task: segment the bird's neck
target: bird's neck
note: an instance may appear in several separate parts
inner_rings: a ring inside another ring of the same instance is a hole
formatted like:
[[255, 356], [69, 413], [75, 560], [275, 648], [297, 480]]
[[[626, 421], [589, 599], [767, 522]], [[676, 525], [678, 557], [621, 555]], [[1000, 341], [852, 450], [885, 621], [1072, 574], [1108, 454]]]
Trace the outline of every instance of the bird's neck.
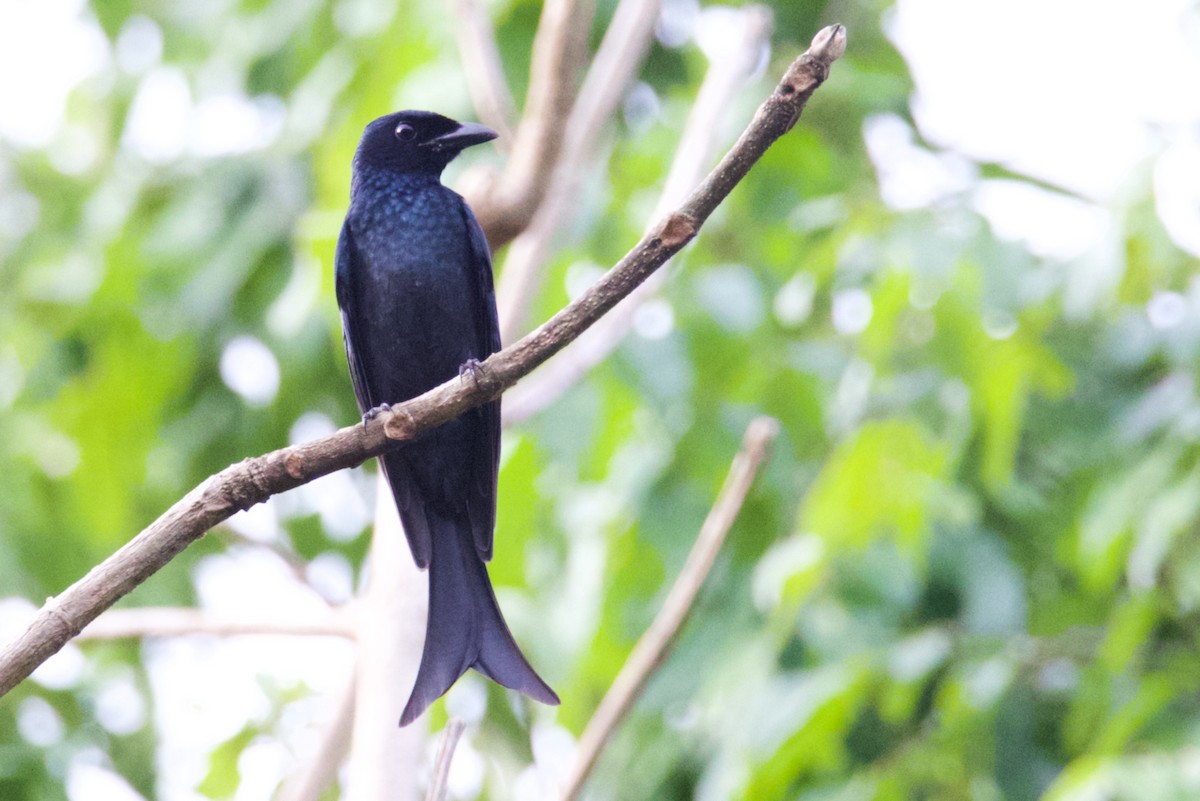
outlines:
[[401, 196], [433, 189], [444, 189], [440, 180], [440, 175], [428, 172], [398, 172], [393, 170], [362, 165], [358, 165], [353, 173], [351, 188], [351, 203], [360, 202], [368, 198], [390, 197]]

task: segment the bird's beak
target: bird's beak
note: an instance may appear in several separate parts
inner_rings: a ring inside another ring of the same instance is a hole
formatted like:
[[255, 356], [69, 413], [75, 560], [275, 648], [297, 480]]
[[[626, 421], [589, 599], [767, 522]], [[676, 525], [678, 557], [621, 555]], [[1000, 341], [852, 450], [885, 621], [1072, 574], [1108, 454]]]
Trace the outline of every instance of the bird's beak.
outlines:
[[426, 142], [426, 146], [436, 150], [460, 150], [495, 139], [499, 136], [495, 131], [482, 125], [468, 122], [459, 124], [457, 128], [447, 133]]

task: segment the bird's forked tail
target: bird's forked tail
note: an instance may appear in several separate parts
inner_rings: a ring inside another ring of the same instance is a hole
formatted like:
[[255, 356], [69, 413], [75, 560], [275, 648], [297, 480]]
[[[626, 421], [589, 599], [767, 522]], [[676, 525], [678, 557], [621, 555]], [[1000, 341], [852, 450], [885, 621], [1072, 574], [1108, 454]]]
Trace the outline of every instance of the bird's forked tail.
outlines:
[[503, 619], [484, 564], [475, 551], [472, 542], [460, 539], [463, 527], [453, 521], [434, 519], [430, 516], [432, 554], [429, 566], [429, 599], [426, 635], [422, 657], [414, 687], [400, 720], [401, 727], [411, 723], [431, 704], [445, 693], [467, 669], [474, 668], [495, 682], [547, 704], [557, 705], [560, 699], [537, 674], [524, 657]]

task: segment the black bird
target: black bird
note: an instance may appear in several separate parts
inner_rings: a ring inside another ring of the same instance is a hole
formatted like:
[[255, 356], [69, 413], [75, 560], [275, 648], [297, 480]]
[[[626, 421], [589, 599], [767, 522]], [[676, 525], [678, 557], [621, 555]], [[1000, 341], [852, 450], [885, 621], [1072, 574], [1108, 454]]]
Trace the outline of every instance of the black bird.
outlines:
[[[388, 404], [406, 401], [472, 368], [500, 347], [490, 253], [479, 224], [463, 199], [440, 182], [441, 171], [462, 149], [495, 139], [496, 133], [481, 125], [458, 122], [428, 111], [402, 111], [372, 121], [365, 129], [355, 155], [349, 207], [335, 253], [336, 288], [352, 382], [364, 420]], [[470, 667], [502, 685], [552, 705], [559, 699], [526, 661], [502, 617], [484, 563], [492, 556], [500, 437], [500, 407], [498, 399], [475, 409], [380, 458], [417, 566], [429, 569], [429, 600], [426, 639], [416, 682], [399, 724], [411, 723]]]

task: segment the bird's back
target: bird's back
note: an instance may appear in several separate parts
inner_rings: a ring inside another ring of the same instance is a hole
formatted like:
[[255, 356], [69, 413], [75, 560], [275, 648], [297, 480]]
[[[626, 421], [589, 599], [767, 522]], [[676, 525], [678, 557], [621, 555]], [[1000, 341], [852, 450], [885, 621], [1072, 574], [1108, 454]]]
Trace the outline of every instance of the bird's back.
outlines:
[[[362, 358], [367, 367], [368, 408], [381, 403], [396, 403], [415, 396], [455, 376], [463, 362], [490, 356], [492, 338], [487, 315], [476, 308], [487, 301], [477, 283], [481, 269], [470, 250], [465, 207], [461, 198], [432, 177], [367, 174], [357, 187], [348, 216], [358, 254], [356, 274], [351, 278], [357, 312], [355, 326], [361, 328]], [[491, 265], [481, 265], [489, 274]]]
[[[473, 217], [460, 196], [443, 186], [436, 177], [365, 170], [357, 175], [346, 225], [355, 247], [346, 281], [354, 314], [345, 323], [363, 375], [356, 388], [362, 410], [405, 401], [457, 376], [465, 363], [487, 357], [499, 347], [489, 256]], [[461, 522], [462, 534], [486, 557], [490, 552], [495, 512], [499, 438], [499, 401], [471, 410], [382, 459], [418, 564], [426, 565], [430, 551], [427, 519], [433, 512]]]

